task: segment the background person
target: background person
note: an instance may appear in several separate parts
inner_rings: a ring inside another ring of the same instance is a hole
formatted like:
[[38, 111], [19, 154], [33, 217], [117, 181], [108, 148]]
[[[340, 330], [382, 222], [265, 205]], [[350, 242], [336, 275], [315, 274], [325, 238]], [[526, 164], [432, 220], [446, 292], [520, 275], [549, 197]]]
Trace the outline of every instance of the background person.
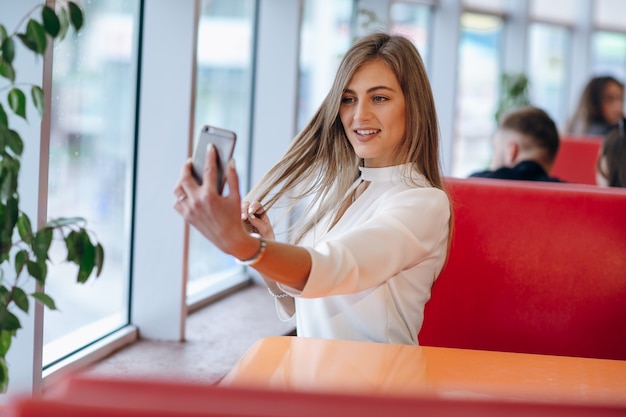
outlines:
[[[247, 202], [241, 202], [237, 174], [233, 163], [227, 168], [229, 195], [221, 197], [215, 190], [214, 150], [208, 151], [203, 186], [198, 186], [191, 176], [189, 163], [184, 165], [180, 181], [173, 191], [177, 197], [174, 207], [185, 219], [221, 250], [238, 258], [261, 273], [277, 303], [279, 314], [284, 320], [296, 312], [298, 336], [410, 344], [418, 344], [417, 336], [422, 324], [424, 305], [430, 296], [431, 286], [444, 265], [450, 233], [450, 204], [442, 183], [438, 157], [439, 138], [435, 106], [425, 67], [414, 45], [407, 38], [379, 33], [363, 38], [351, 47], [341, 62], [331, 90], [310, 122], [295, 138], [285, 154], [250, 193]], [[301, 213], [289, 244], [277, 241], [268, 215], [257, 215], [281, 207], [291, 214]], [[306, 210], [296, 210], [297, 202], [309, 200]], [[261, 236], [250, 235], [251, 228]]]
[[621, 119], [618, 123], [618, 126], [610, 131], [605, 138], [599, 154], [596, 175], [597, 184], [606, 187], [626, 187], [626, 148], [625, 119]]
[[501, 118], [497, 129], [494, 135], [494, 152], [490, 169], [485, 171], [473, 173], [469, 177], [495, 178], [499, 179], [537, 181], [560, 182], [558, 178], [548, 176], [551, 170], [559, 148], [559, 134], [555, 123], [546, 112], [541, 109], [531, 106], [527, 106], [508, 111]]
[[610, 76], [599, 76], [591, 79], [583, 90], [576, 110], [573, 116], [566, 126], [565, 133], [572, 135], [605, 135], [620, 119], [624, 117], [624, 84], [619, 81], [615, 78]]

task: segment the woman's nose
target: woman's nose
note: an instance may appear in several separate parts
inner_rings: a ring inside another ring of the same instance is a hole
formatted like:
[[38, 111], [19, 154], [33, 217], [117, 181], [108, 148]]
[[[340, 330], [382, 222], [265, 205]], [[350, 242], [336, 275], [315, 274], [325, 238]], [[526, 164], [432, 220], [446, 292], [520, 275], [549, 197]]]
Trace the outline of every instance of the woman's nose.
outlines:
[[360, 100], [355, 107], [355, 111], [354, 118], [357, 120], [367, 120], [371, 115], [371, 109], [369, 105], [366, 101]]

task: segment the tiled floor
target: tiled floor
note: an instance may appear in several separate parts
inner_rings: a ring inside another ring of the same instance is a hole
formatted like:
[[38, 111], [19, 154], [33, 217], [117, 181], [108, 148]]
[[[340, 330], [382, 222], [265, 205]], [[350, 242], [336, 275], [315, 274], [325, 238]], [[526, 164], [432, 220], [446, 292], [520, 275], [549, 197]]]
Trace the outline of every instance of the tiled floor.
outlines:
[[96, 375], [116, 377], [151, 377], [212, 383], [220, 380], [255, 341], [264, 337], [288, 334], [293, 331], [294, 326], [293, 322], [283, 323], [277, 318], [273, 300], [262, 285], [250, 285], [189, 315], [186, 326], [186, 341], [180, 342], [141, 340], [117, 352], [85, 370]]

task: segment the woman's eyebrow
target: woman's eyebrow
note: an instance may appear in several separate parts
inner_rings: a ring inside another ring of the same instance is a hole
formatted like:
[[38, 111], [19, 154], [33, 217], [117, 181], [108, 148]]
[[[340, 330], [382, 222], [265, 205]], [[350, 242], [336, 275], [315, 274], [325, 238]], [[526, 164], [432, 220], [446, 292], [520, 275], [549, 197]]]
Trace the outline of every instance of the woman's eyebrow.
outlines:
[[[396, 91], [393, 88], [381, 85], [382, 86], [375, 86], [370, 88], [365, 92], [370, 93], [380, 90], [387, 90], [392, 92]], [[343, 93], [356, 94], [353, 90], [346, 88]]]

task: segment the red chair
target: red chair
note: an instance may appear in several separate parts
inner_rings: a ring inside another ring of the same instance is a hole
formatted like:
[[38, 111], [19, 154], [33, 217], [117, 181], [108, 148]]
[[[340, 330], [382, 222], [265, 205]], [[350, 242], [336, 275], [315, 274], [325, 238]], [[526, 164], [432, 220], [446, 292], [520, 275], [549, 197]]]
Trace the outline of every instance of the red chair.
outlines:
[[560, 143], [559, 150], [552, 169], [550, 175], [570, 183], [596, 185], [596, 167], [598, 155], [602, 144], [603, 138], [599, 136], [580, 137], [568, 136], [560, 138]]
[[455, 228], [448, 261], [433, 287], [431, 300], [425, 305], [424, 320], [419, 337], [420, 344], [445, 347], [626, 360], [626, 190], [595, 187], [586, 185], [545, 183], [474, 178], [466, 179], [446, 179], [451, 196], [455, 218]]

